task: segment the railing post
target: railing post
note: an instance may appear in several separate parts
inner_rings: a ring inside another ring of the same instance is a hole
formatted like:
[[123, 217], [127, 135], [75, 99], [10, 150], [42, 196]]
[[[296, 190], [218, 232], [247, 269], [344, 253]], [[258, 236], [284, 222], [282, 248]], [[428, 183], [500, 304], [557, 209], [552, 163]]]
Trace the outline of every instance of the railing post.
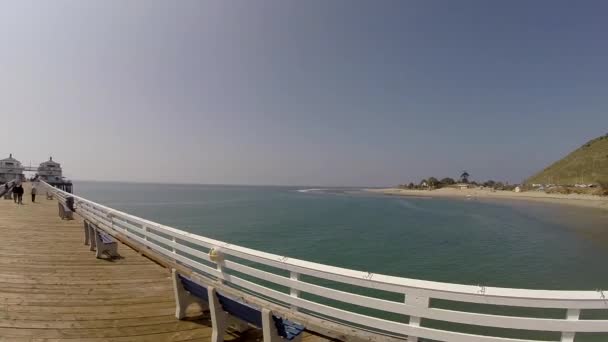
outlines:
[[[216, 263], [216, 268], [219, 273], [223, 276], [224, 272], [224, 264], [223, 262], [224, 256], [220, 248], [218, 247], [212, 247], [209, 252], [210, 260], [215, 263]], [[224, 284], [225, 282], [222, 278], [218, 277], [218, 281], [220, 284]]]
[[[405, 299], [405, 304], [409, 306], [420, 308], [428, 308], [430, 300], [429, 297], [425, 297], [410, 295], [406, 294]], [[410, 327], [420, 327], [421, 323], [421, 317], [414, 316], [410, 316], [409, 323]], [[410, 342], [418, 342], [418, 337], [413, 335], [409, 335], [407, 341]]]
[[[566, 320], [570, 321], [574, 321], [579, 320], [580, 314], [580, 309], [568, 309], [567, 312], [566, 316]], [[561, 338], [561, 342], [574, 342], [576, 332], [562, 332]]]
[[[295, 298], [299, 298], [300, 294], [300, 291], [296, 289], [290, 287], [290, 296]], [[294, 281], [299, 281], [299, 273], [291, 271], [290, 274], [290, 279]], [[298, 307], [297, 306], [292, 304], [291, 307], [292, 310], [297, 311], [298, 311]]]
[[[146, 225], [143, 226], [144, 230], [144, 239], [146, 242], [150, 242], [148, 238], [149, 229], [150, 228]], [[145, 248], [147, 249], [151, 249], [151, 247], [150, 246], [146, 244]]]
[[[172, 247], [172, 253], [175, 254], [176, 254], [176, 250], [174, 244]], [[176, 241], [176, 237], [174, 236], [172, 236], [172, 241], [175, 245]]]
[[[216, 267], [219, 272], [223, 275], [224, 273], [223, 267], [223, 263], [222, 261], [218, 261], [217, 263], [216, 261]], [[225, 281], [221, 278], [218, 279], [220, 284], [225, 284]]]

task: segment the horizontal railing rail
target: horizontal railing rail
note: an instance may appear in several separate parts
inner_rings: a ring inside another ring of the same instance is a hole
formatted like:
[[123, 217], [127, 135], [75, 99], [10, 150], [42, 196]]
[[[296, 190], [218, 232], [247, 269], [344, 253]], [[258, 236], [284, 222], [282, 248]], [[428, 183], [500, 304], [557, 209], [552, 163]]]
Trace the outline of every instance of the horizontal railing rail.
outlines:
[[[268, 253], [200, 236], [131, 215], [65, 192], [44, 183], [55, 195], [58, 200], [64, 202], [67, 197], [73, 197], [77, 213], [85, 219], [92, 221], [109, 234], [116, 236], [124, 236], [216, 282], [280, 304], [288, 309], [302, 314], [333, 319], [340, 324], [348, 324], [381, 334], [387, 333], [408, 336], [410, 341], [416, 341], [418, 337], [441, 341], [467, 342], [512, 341], [536, 341], [540, 339], [502, 337], [490, 329], [482, 335], [428, 327], [421, 323], [422, 319], [491, 328], [499, 328], [537, 332], [553, 332], [554, 341], [574, 341], [575, 333], [608, 333], [608, 319], [581, 319], [581, 310], [608, 309], [608, 294], [601, 290], [587, 291], [535, 290], [464, 285], [404, 278], [340, 268]], [[437, 299], [463, 303], [513, 307], [563, 310], [563, 318], [530, 317], [526, 315], [492, 314], [433, 307], [430, 302]], [[399, 295], [399, 301], [372, 294], [359, 294], [355, 287]], [[372, 315], [368, 309], [377, 310], [386, 314]], [[389, 319], [389, 314], [397, 315], [403, 319]], [[341, 284], [339, 288], [331, 287], [327, 283]], [[312, 296], [323, 298], [315, 301]]]

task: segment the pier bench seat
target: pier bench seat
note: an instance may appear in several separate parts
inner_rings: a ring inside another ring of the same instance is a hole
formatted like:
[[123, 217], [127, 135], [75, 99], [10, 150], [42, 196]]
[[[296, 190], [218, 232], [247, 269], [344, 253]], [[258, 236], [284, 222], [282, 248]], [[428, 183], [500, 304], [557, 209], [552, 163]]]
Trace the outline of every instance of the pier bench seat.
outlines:
[[242, 302], [219, 293], [212, 286], [206, 287], [180, 274], [173, 268], [173, 281], [176, 303], [176, 317], [180, 319], [184, 318], [187, 306], [197, 301], [205, 309], [210, 309], [213, 329], [211, 342], [222, 342], [227, 328], [229, 324], [228, 319], [233, 318], [237, 319], [236, 325], [241, 327], [246, 323], [263, 330], [264, 342], [301, 341], [302, 333], [306, 328], [302, 325], [274, 315], [271, 310], [264, 308], [259, 308]]
[[66, 204], [59, 201], [58, 202], [58, 206], [59, 216], [62, 220], [66, 219], [68, 220], [72, 220], [73, 218], [73, 213], [72, 211]]
[[96, 249], [95, 228], [94, 224], [90, 223], [92, 222], [84, 221], [86, 222], [85, 229], [88, 233], [88, 237], [86, 234], [87, 234], [85, 231], [85, 239], [88, 239], [90, 248], [88, 249], [91, 251], [95, 251]]
[[96, 258], [102, 258], [104, 254], [108, 255], [110, 258], [114, 258], [119, 257], [117, 250], [117, 242], [109, 235], [99, 228], [94, 224], [86, 220], [84, 224], [85, 238], [85, 245], [90, 245], [90, 251], [96, 251]]
[[96, 258], [101, 258], [105, 254], [111, 258], [115, 258], [119, 256], [117, 250], [117, 242], [104, 232], [98, 229], [95, 229], [95, 236]]
[[83, 225], [84, 229], [84, 244], [87, 245], [91, 245], [91, 240], [92, 234], [91, 236], [90, 231], [89, 222], [85, 220], [84, 221]]

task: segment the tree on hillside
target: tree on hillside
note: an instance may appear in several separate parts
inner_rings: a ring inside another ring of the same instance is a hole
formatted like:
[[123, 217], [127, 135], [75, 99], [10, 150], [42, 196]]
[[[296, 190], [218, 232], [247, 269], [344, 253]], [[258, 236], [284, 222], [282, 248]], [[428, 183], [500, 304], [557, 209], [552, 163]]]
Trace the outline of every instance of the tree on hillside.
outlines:
[[465, 184], [470, 182], [469, 181], [468, 178], [470, 177], [469, 173], [465, 170], [466, 171], [463, 171], [460, 177], [460, 182], [465, 183]]
[[415, 186], [414, 186], [413, 182], [410, 182], [408, 185], [408, 189], [414, 189]]
[[445, 177], [447, 178], [444, 178], [439, 182], [443, 185], [452, 185], [456, 183], [455, 180], [449, 177]]
[[434, 177], [429, 177], [427, 181], [428, 185], [430, 188], [434, 188], [438, 187], [439, 183], [439, 181]]
[[485, 187], [493, 187], [496, 183], [496, 182], [492, 180], [489, 180], [483, 183], [484, 188]]
[[608, 196], [608, 182], [601, 181], [597, 181], [599, 187], [595, 192], [595, 194], [602, 196]]

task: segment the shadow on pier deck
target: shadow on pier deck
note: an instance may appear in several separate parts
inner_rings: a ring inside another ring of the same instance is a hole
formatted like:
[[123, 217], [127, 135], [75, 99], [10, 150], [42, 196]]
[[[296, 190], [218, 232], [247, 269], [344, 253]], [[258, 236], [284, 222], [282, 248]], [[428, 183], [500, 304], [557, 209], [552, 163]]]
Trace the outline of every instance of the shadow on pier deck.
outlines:
[[[123, 244], [119, 244], [119, 252], [123, 258], [112, 262], [96, 259], [94, 254], [83, 243], [82, 220], [78, 217], [72, 221], [62, 221], [57, 214], [57, 202], [38, 195], [38, 203], [31, 203], [29, 195], [29, 184], [26, 184], [25, 204], [19, 207], [10, 200], [0, 199], [0, 341], [208, 341], [211, 335], [211, 324], [208, 317], [190, 321], [180, 321], [175, 318], [175, 306], [169, 270], [151, 261]], [[226, 336], [227, 341], [261, 341], [261, 335], [254, 331], [241, 336], [233, 335]], [[326, 341], [316, 336], [305, 335], [304, 342]]]

